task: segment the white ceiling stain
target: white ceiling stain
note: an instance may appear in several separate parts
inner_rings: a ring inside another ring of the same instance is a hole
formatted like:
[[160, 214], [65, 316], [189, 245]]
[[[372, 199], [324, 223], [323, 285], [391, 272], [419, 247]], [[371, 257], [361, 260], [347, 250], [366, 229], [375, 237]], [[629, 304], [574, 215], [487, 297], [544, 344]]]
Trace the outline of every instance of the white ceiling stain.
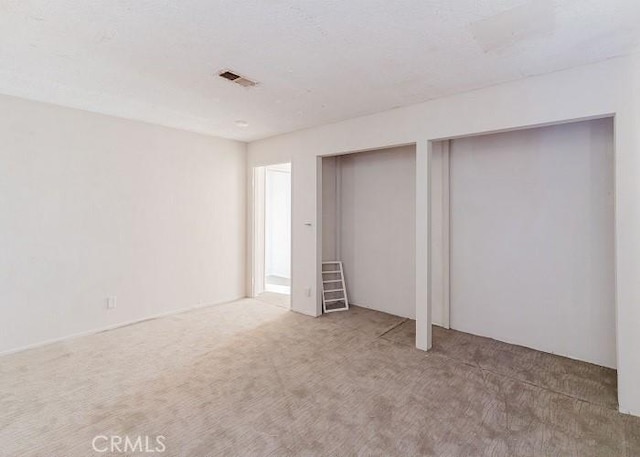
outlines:
[[[42, 101], [219, 136], [249, 141], [285, 132], [359, 116], [511, 80], [585, 64], [636, 51], [640, 40], [640, 0], [442, 0], [394, 2], [387, 0], [242, 0], [0, 0], [0, 93]], [[229, 69], [258, 81], [258, 87], [244, 88], [216, 76], [221, 69]], [[240, 118], [250, 125], [240, 129], [234, 122]]]
[[469, 26], [476, 40], [481, 46], [485, 52], [496, 52], [526, 40], [543, 39], [553, 34], [555, 27], [555, 12], [554, 3], [550, 0], [530, 0], [529, 2], [486, 18], [473, 22]]

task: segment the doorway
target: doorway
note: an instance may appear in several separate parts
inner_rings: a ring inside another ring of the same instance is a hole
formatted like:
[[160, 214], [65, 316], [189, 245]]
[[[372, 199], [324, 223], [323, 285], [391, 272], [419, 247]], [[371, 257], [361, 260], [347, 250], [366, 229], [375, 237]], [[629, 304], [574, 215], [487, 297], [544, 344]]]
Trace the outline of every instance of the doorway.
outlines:
[[288, 307], [291, 288], [291, 163], [282, 163], [255, 168], [253, 177], [254, 191], [254, 218], [253, 296], [274, 304]]
[[616, 367], [614, 228], [614, 165], [613, 120], [608, 118], [441, 141], [433, 145], [431, 176], [432, 311], [434, 324], [440, 319], [451, 328], [612, 368]]
[[416, 251], [415, 247], [416, 207], [416, 145], [398, 146], [323, 157], [321, 165], [322, 179], [321, 251], [323, 262], [343, 261], [344, 277], [350, 304], [410, 319], [415, 319], [416, 287]]

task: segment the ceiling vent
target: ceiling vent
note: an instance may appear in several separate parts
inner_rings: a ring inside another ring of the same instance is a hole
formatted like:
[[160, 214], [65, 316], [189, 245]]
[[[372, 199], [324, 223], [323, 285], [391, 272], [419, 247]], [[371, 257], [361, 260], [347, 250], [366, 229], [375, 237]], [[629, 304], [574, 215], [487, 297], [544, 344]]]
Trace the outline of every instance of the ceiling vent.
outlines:
[[257, 85], [257, 82], [254, 81], [228, 70], [224, 70], [218, 73], [220, 77], [230, 81], [244, 87], [252, 87]]

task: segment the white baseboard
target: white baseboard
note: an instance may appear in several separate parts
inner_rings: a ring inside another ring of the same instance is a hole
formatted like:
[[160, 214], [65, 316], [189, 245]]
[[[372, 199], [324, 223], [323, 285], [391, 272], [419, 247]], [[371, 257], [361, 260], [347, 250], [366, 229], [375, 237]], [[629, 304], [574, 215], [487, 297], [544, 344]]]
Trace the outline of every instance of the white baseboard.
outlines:
[[52, 344], [70, 340], [81, 337], [96, 334], [139, 323], [146, 321], [191, 311], [202, 308], [221, 305], [234, 302], [248, 297], [243, 297], [233, 299], [211, 304], [199, 304], [175, 310], [152, 315], [150, 316], [123, 322], [107, 326], [76, 333], [23, 346], [2, 351], [0, 351], [0, 357]]

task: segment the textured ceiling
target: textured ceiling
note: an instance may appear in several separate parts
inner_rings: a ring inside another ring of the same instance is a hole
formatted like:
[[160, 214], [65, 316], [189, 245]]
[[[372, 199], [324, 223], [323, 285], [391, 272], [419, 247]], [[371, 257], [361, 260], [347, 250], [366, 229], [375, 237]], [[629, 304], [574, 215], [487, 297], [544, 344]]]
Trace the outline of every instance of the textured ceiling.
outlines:
[[[0, 0], [0, 93], [12, 95], [246, 141], [362, 115], [519, 78], [554, 71], [635, 51], [640, 40], [640, 0], [298, 0]], [[244, 88], [215, 76], [224, 67], [260, 82], [255, 88]], [[236, 127], [235, 120], [248, 120], [248, 128]]]

